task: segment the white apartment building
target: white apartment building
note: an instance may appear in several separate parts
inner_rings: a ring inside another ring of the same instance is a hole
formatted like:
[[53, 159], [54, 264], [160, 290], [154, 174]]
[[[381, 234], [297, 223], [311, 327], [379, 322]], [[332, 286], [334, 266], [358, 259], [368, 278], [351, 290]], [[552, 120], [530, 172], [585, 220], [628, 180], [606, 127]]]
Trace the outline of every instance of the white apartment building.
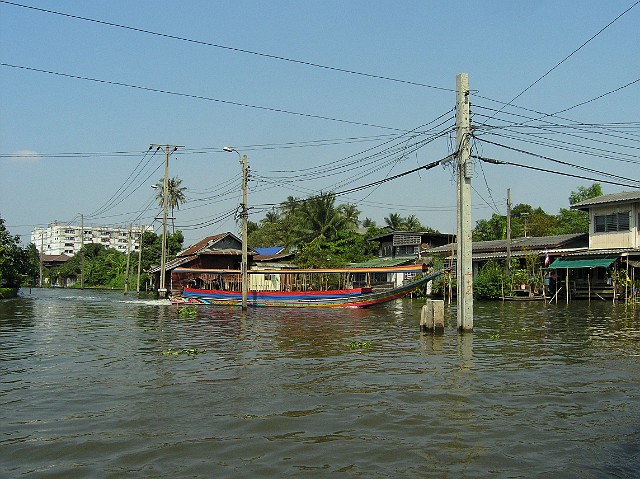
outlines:
[[[96, 243], [127, 253], [129, 246], [129, 228], [100, 226], [80, 226], [53, 222], [45, 228], [37, 227], [32, 230], [31, 241], [39, 252], [48, 255], [64, 255], [72, 256], [81, 249], [83, 244]], [[153, 231], [153, 227], [149, 225], [132, 226], [131, 233], [131, 252], [138, 252], [141, 233], [145, 231]]]

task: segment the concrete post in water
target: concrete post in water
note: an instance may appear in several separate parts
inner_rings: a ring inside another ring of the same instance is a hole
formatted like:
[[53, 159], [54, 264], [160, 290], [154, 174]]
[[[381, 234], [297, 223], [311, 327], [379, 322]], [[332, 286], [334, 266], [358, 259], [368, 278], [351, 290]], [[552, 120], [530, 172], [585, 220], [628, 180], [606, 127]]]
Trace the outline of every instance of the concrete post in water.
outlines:
[[472, 265], [472, 237], [471, 214], [471, 183], [473, 166], [470, 160], [470, 115], [469, 82], [467, 73], [463, 73], [456, 76], [456, 142], [457, 164], [457, 234], [456, 238], [457, 248], [457, 309], [458, 329], [462, 332], [473, 331], [473, 288]]
[[444, 300], [427, 300], [426, 304], [422, 307], [420, 325], [422, 330], [438, 333], [444, 332]]

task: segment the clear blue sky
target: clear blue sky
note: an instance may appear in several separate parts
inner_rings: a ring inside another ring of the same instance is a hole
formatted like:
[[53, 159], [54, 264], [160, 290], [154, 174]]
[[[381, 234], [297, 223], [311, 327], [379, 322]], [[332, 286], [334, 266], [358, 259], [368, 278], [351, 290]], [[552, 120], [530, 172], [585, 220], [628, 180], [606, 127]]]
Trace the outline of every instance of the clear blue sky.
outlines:
[[[176, 212], [176, 222], [190, 245], [206, 235], [239, 229], [232, 215], [240, 201], [240, 166], [236, 154], [221, 151], [228, 144], [248, 155], [252, 174], [249, 191], [250, 219], [258, 222], [267, 210], [290, 196], [303, 197], [322, 191], [342, 191], [366, 185], [445, 157], [453, 150], [453, 137], [445, 133], [454, 126], [455, 76], [463, 71], [469, 74], [474, 125], [479, 138], [623, 178], [605, 176], [478, 141], [474, 154], [622, 184], [601, 183], [606, 194], [631, 189], [640, 176], [640, 28], [640, 6], [634, 0], [441, 2], [437, 1], [163, 1], [153, 0], [94, 2], [71, 0], [63, 2], [25, 0], [22, 5], [51, 10], [63, 15], [0, 2], [0, 85], [0, 214], [13, 234], [28, 242], [31, 229], [55, 221], [78, 223], [80, 213], [90, 225], [127, 225], [131, 222], [151, 223], [158, 212], [150, 185], [162, 177], [163, 154], [145, 154], [150, 144], [183, 145], [170, 159], [170, 175], [182, 178], [189, 201]], [[365, 216], [381, 224], [390, 213], [415, 214], [423, 223], [446, 233], [455, 233], [455, 184], [451, 168], [441, 166], [337, 197], [339, 203], [356, 203]], [[506, 190], [511, 187], [512, 204], [527, 203], [553, 214], [568, 206], [569, 192], [592, 181], [508, 166], [475, 163], [473, 222], [505, 210]], [[568, 109], [562, 113], [520, 126], [516, 124]], [[352, 72], [402, 80], [392, 81]]]

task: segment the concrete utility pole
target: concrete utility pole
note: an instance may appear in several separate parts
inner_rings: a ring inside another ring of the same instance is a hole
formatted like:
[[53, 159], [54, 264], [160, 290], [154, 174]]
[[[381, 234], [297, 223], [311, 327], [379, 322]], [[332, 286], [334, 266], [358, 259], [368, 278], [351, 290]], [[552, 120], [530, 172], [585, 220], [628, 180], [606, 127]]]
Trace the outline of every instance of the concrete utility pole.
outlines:
[[43, 240], [44, 236], [44, 230], [41, 231], [41, 236], [39, 262], [39, 287], [42, 288], [43, 286], [43, 250], [44, 244]]
[[84, 259], [85, 257], [83, 248], [84, 246], [84, 227], [83, 214], [81, 214], [81, 247], [80, 251], [81, 257], [81, 273], [80, 277], [81, 289], [84, 289]]
[[473, 327], [473, 288], [472, 265], [472, 238], [471, 215], [471, 182], [473, 166], [470, 160], [470, 114], [469, 85], [468, 74], [463, 73], [456, 75], [456, 151], [458, 156], [457, 167], [457, 295], [457, 326], [461, 332], [472, 331]]
[[507, 191], [507, 206], [506, 229], [506, 239], [507, 243], [506, 248], [506, 255], [507, 269], [510, 278], [511, 272], [511, 202], [510, 187]]
[[126, 269], [125, 278], [124, 291], [124, 295], [128, 294], [129, 272], [130, 262], [131, 242], [132, 228], [132, 224], [130, 224], [130, 227], [128, 233], [128, 244], [127, 248]]
[[247, 225], [248, 217], [247, 194], [248, 170], [248, 159], [246, 155], [241, 155], [235, 148], [227, 146], [223, 148], [224, 151], [229, 152], [236, 152], [240, 158], [242, 169], [242, 203], [241, 207], [242, 227], [242, 254], [241, 267], [242, 289], [242, 310], [247, 310], [248, 282], [248, 252]]
[[166, 278], [166, 260], [167, 238], [167, 214], [169, 197], [168, 192], [168, 162], [170, 154], [178, 149], [178, 146], [170, 145], [157, 145], [151, 144], [150, 149], [156, 146], [156, 150], [163, 149], [165, 156], [164, 172], [163, 191], [163, 224], [162, 237], [161, 260], [160, 278], [158, 292], [159, 297], [163, 298], [166, 296], [167, 290], [165, 286]]
[[142, 250], [143, 236], [144, 228], [140, 227], [140, 232], [139, 249], [138, 258], [137, 275], [136, 288], [136, 292], [139, 293], [140, 291], [140, 284], [141, 266]]

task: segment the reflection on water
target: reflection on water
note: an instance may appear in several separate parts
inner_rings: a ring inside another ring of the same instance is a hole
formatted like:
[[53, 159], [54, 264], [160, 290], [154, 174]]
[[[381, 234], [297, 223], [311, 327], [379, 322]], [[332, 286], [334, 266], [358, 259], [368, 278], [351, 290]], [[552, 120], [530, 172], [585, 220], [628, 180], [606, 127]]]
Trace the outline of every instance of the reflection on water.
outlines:
[[107, 292], [60, 290], [36, 290], [18, 299], [0, 302], [0, 470], [8, 477], [301, 477], [361, 477], [636, 477], [640, 462], [640, 367], [640, 320], [638, 310], [603, 302], [556, 305], [513, 303], [475, 303], [473, 333], [458, 335], [455, 307], [448, 308], [444, 335], [423, 334], [418, 327], [421, 303], [404, 300], [373, 310], [350, 310], [202, 309], [195, 319], [180, 318], [166, 302]]

